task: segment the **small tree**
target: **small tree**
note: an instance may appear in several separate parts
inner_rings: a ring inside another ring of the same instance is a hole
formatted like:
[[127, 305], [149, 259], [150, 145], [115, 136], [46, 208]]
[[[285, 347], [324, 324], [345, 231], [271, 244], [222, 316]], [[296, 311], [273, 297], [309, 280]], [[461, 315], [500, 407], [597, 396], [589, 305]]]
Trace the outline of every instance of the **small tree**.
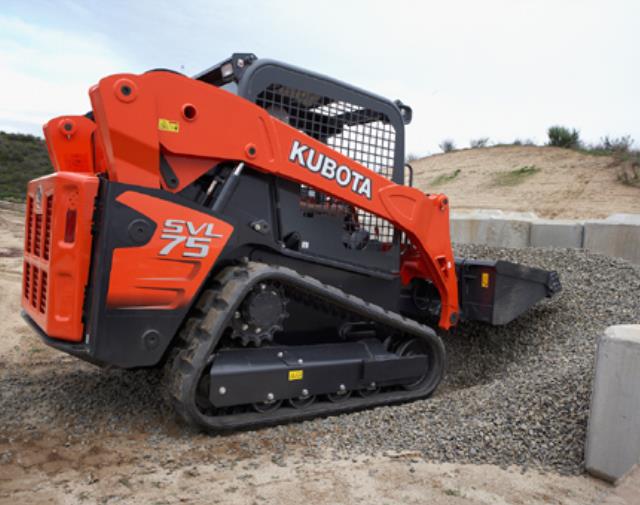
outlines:
[[579, 131], [575, 129], [571, 130], [565, 127], [559, 126], [553, 126], [548, 129], [549, 145], [564, 148], [576, 148], [580, 147]]
[[406, 155], [405, 162], [406, 163], [410, 163], [419, 159], [420, 159], [420, 156], [414, 153], [409, 153]]
[[602, 137], [600, 143], [596, 148], [601, 150], [617, 152], [622, 153], [626, 153], [630, 151], [634, 141], [628, 134], [627, 136], [617, 137], [610, 137], [608, 136]]
[[473, 148], [482, 148], [487, 147], [488, 144], [490, 139], [487, 137], [481, 137], [483, 138], [474, 139], [470, 140], [470, 147]]
[[440, 148], [443, 152], [448, 153], [454, 151], [456, 148], [454, 141], [451, 139], [444, 139], [439, 145]]

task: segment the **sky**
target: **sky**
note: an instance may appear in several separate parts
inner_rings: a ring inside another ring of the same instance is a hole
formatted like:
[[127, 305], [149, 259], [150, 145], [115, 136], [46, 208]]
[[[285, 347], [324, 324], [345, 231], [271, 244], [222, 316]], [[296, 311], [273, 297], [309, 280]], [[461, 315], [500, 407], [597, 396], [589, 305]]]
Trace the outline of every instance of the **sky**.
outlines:
[[43, 122], [61, 114], [83, 114], [89, 110], [88, 89], [102, 77], [121, 72], [139, 73], [152, 68], [170, 68], [192, 75], [230, 56], [234, 52], [252, 52], [261, 57], [277, 59], [343, 80], [391, 99], [399, 99], [413, 108], [413, 123], [407, 127], [407, 152], [418, 155], [435, 153], [443, 139], [452, 139], [458, 147], [466, 147], [471, 139], [487, 137], [493, 142], [510, 142], [517, 138], [545, 143], [547, 127], [558, 124], [578, 129], [586, 142], [596, 142], [603, 136], [631, 135], [640, 148], [640, 3], [636, 0], [477, 0], [461, 1], [350, 0], [307, 2], [300, 0], [250, 1], [246, 0], [116, 1], [0, 1], [0, 130], [40, 135]]

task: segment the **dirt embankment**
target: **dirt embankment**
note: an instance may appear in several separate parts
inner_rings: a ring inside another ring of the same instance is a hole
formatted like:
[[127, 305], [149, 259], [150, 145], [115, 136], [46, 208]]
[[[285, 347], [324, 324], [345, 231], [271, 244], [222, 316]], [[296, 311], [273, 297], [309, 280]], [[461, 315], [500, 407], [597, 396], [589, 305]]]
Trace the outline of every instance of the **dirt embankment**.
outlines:
[[492, 209], [526, 212], [533, 211], [542, 217], [575, 219], [588, 218], [602, 218], [614, 213], [640, 213], [640, 188], [623, 184], [618, 179], [622, 167], [619, 161], [610, 156], [596, 156], [562, 148], [531, 146], [507, 146], [463, 150], [445, 154], [435, 155], [412, 162], [415, 172], [415, 185], [426, 192], [443, 192], [449, 196], [453, 210]]

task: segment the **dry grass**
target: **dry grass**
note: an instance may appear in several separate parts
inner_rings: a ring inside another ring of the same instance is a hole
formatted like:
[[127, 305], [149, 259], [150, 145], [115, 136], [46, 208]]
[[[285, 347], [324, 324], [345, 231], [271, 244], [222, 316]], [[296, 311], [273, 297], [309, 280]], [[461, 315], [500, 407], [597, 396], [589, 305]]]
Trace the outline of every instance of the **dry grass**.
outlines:
[[533, 165], [526, 165], [510, 171], [496, 173], [493, 180], [493, 184], [497, 186], [515, 186], [523, 183], [529, 178], [539, 172], [541, 169]]

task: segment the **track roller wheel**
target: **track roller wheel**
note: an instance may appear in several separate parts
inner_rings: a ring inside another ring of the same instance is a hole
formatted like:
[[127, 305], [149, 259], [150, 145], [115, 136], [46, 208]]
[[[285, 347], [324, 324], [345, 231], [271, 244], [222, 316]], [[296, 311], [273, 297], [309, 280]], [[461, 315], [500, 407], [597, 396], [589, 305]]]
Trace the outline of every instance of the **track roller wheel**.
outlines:
[[272, 412], [280, 408], [283, 402], [282, 400], [271, 400], [273, 401], [268, 401], [256, 403], [252, 404], [253, 409], [257, 412], [262, 413]]
[[376, 386], [374, 382], [368, 388], [358, 390], [357, 393], [359, 396], [364, 398], [369, 397], [376, 394], [380, 392], [380, 387]]
[[309, 406], [315, 402], [316, 396], [307, 394], [306, 396], [301, 396], [296, 398], [292, 398], [288, 400], [289, 404], [293, 407], [297, 409], [303, 409]]
[[335, 393], [330, 393], [326, 395], [327, 399], [333, 403], [337, 403], [343, 401], [347, 399], [351, 396], [351, 391], [346, 389], [344, 385], [341, 384], [339, 390]]

